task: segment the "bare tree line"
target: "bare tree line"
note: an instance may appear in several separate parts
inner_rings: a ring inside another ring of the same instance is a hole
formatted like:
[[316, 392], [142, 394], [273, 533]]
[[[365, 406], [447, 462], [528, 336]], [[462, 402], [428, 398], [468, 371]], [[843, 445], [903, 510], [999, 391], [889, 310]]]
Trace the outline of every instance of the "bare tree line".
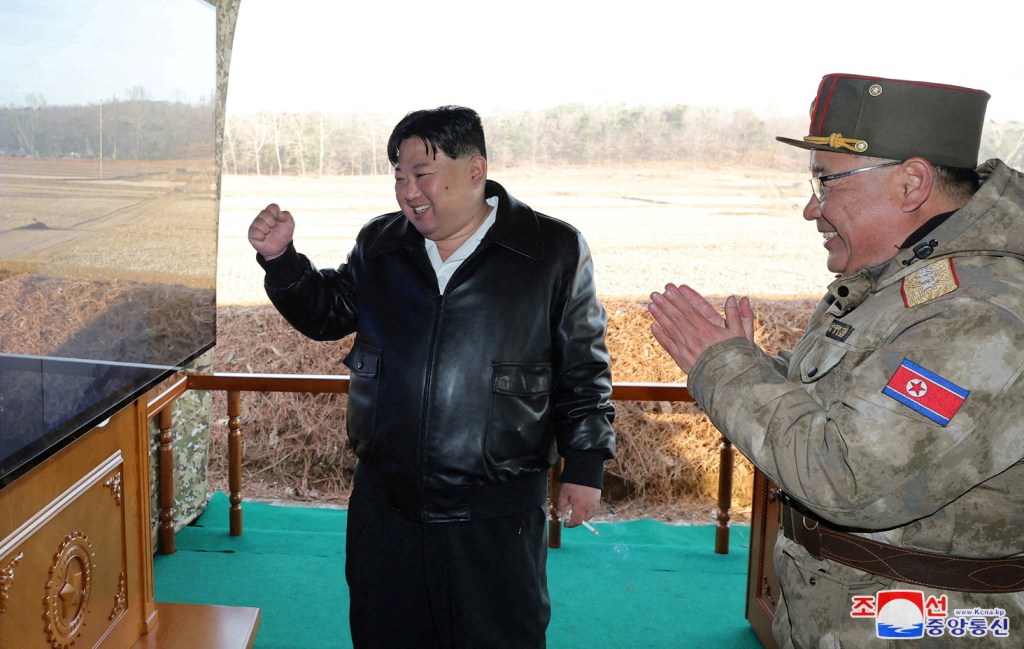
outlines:
[[[698, 165], [740, 164], [761, 167], [804, 165], [805, 152], [776, 143], [774, 135], [795, 135], [806, 132], [808, 116], [763, 117], [751, 111], [681, 105], [628, 107], [623, 105], [590, 106], [571, 104], [540, 110], [484, 115], [491, 164], [500, 167], [566, 165], [622, 165], [657, 162], [679, 162]], [[144, 88], [132, 88], [126, 101], [113, 100], [90, 106], [47, 106], [44, 97], [31, 97], [25, 107], [0, 107], [0, 156], [160, 159], [192, 157], [212, 126], [210, 107], [149, 101]], [[319, 111], [307, 113], [266, 112], [227, 116], [224, 138], [224, 172], [233, 174], [320, 176], [390, 174], [385, 148], [388, 135], [402, 114], [359, 113], [331, 114]], [[998, 157], [1017, 169], [1024, 165], [1024, 122], [986, 123], [980, 159]]]
[[44, 96], [38, 93], [30, 94], [22, 106], [0, 107], [0, 156], [53, 159], [60, 158], [156, 160], [161, 159], [190, 159], [213, 156], [211, 137], [215, 126], [213, 105], [207, 102], [194, 105], [178, 102], [152, 101], [144, 87], [137, 86], [127, 89], [127, 99], [120, 100], [116, 98], [89, 105], [48, 105]]
[[[807, 131], [807, 116], [762, 117], [751, 111], [680, 105], [627, 107], [623, 105], [588, 106], [573, 104], [540, 110], [483, 115], [488, 141], [488, 156], [492, 165], [503, 167], [560, 165], [619, 165], [656, 162], [681, 162], [712, 165], [741, 164], [765, 167], [805, 163], [807, 155], [798, 149], [777, 144], [774, 135], [796, 135]], [[227, 117], [224, 147], [224, 172], [234, 174], [321, 176], [383, 174], [391, 173], [385, 150], [388, 134], [402, 114], [359, 113], [334, 115], [319, 111], [308, 113], [265, 112]], [[1024, 162], [1024, 123], [988, 123], [980, 159], [999, 157], [1016, 168]]]
[[[744, 161], [772, 165], [780, 156], [792, 161], [792, 154], [774, 145], [773, 135], [806, 127], [806, 119], [764, 119], [751, 112], [692, 107], [680, 105], [664, 107], [587, 106], [572, 104], [542, 110], [483, 115], [488, 141], [488, 156], [492, 165], [504, 167], [565, 164], [592, 165], [626, 164], [655, 161], [687, 161], [716, 164]], [[231, 174], [309, 175], [314, 176], [384, 174], [392, 172], [385, 153], [387, 137], [402, 114], [389, 115], [369, 113], [346, 114], [263, 112], [227, 117], [224, 146], [224, 172]]]

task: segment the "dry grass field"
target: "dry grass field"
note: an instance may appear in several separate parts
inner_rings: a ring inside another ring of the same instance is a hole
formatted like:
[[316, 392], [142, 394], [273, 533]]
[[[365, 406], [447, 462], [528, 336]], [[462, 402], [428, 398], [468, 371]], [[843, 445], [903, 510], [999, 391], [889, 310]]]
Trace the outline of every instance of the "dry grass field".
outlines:
[[[114, 276], [124, 280], [186, 285], [212, 290], [215, 247], [216, 201], [213, 161], [105, 161], [69, 159], [0, 158], [0, 258], [6, 271], [24, 270], [67, 277], [107, 280]], [[117, 250], [117, 258], [112, 263], [111, 250]]]
[[[668, 281], [686, 282], [709, 295], [745, 294], [770, 298], [817, 296], [829, 280], [820, 234], [800, 216], [810, 191], [805, 170], [775, 171], [736, 169], [713, 170], [674, 166], [646, 168], [572, 168], [491, 170], [490, 176], [535, 209], [573, 224], [584, 233], [593, 251], [600, 294], [611, 297], [645, 297]], [[220, 304], [250, 304], [263, 302], [261, 272], [246, 241], [247, 225], [266, 203], [276, 202], [296, 216], [296, 246], [320, 266], [336, 266], [343, 261], [360, 226], [372, 216], [397, 209], [389, 176], [336, 177], [324, 180], [287, 177], [228, 176], [223, 179], [220, 217], [218, 291]]]
[[[757, 341], [770, 351], [792, 346], [829, 277], [820, 235], [800, 214], [810, 192], [804, 171], [665, 168], [581, 168], [491, 170], [490, 176], [536, 209], [572, 223], [584, 233], [593, 251], [600, 294], [609, 315], [608, 342], [615, 381], [684, 382], [684, 377], [650, 335], [646, 297], [669, 281], [689, 283], [709, 296], [750, 295], [758, 312]], [[227, 176], [222, 181], [218, 262], [218, 341], [214, 368], [219, 371], [328, 374], [340, 372], [340, 361], [351, 340], [315, 344], [294, 332], [267, 303], [262, 287], [262, 273], [245, 238], [249, 222], [266, 203], [277, 202], [297, 217], [296, 246], [322, 267], [342, 263], [360, 226], [372, 216], [395, 209], [390, 176], [327, 178]], [[606, 469], [606, 517], [653, 517], [677, 522], [714, 520], [720, 435], [693, 404], [617, 402], [618, 457]], [[296, 395], [254, 395], [246, 399], [246, 496], [345, 504], [354, 460], [343, 438], [344, 397]], [[750, 464], [739, 457], [735, 469], [734, 516], [741, 521], [750, 504]], [[211, 457], [214, 486], [224, 479], [222, 436], [215, 435]]]

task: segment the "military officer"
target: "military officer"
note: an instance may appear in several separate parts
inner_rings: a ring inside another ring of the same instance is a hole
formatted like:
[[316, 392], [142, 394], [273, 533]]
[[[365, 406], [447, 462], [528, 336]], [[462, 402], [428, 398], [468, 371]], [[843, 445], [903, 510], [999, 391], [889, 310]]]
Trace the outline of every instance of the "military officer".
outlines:
[[972, 88], [850, 74], [829, 74], [819, 84], [807, 137], [779, 141], [809, 150], [811, 194], [802, 215], [822, 233], [828, 268], [836, 274], [795, 349], [771, 357], [752, 342], [754, 315], [747, 298], [728, 297], [722, 315], [692, 287], [673, 283], [652, 295], [653, 334], [688, 377], [689, 390], [721, 431], [784, 492], [783, 527], [774, 552], [781, 592], [772, 629], [781, 647], [878, 647], [884, 638], [919, 638], [920, 646], [1021, 646], [1024, 629], [1024, 180], [999, 159], [977, 164], [988, 94]]

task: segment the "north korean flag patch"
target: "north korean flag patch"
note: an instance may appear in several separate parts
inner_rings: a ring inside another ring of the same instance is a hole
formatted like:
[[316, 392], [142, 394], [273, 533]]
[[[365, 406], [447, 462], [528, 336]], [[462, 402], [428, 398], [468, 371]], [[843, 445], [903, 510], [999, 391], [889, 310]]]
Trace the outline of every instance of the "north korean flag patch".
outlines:
[[969, 391], [914, 363], [908, 359], [904, 360], [881, 392], [943, 426], [946, 426], [969, 395]]

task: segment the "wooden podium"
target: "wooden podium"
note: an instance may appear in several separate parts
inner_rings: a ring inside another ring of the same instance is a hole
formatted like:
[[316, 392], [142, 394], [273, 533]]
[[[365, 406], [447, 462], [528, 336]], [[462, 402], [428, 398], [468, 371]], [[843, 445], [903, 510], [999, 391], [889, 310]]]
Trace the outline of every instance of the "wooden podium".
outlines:
[[779, 508], [776, 496], [778, 488], [755, 466], [752, 502], [751, 535], [746, 606], [746, 616], [755, 633], [766, 649], [778, 649], [772, 633], [772, 622], [779, 591], [778, 581], [773, 562], [773, 550], [779, 530]]
[[0, 491], [0, 649], [91, 649], [185, 649], [251, 649], [259, 623], [259, 609], [158, 603], [154, 600], [152, 531], [150, 519], [149, 450], [145, 402], [143, 398], [126, 406], [106, 421], [45, 459]]

